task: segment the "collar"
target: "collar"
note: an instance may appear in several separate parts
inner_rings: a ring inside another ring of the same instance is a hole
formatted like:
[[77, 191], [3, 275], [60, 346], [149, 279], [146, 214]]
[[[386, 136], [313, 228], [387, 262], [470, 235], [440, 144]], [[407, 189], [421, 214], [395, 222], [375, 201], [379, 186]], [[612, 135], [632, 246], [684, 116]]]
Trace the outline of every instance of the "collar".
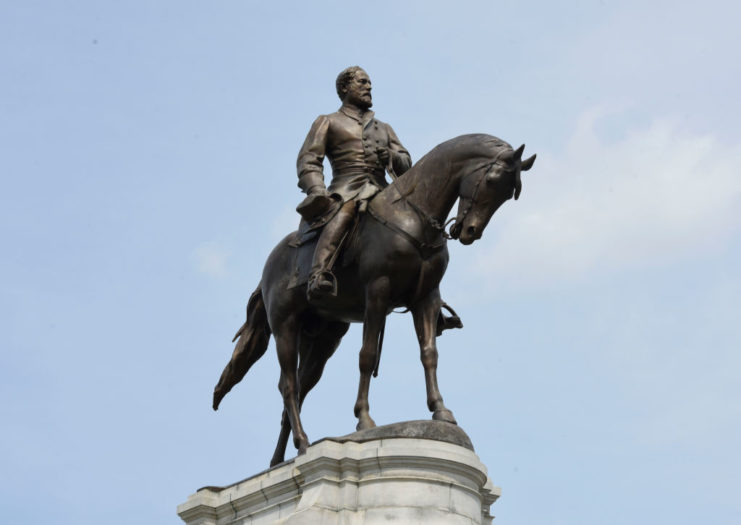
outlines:
[[372, 110], [362, 111], [356, 108], [344, 105], [340, 107], [339, 111], [345, 115], [355, 120], [364, 124], [372, 120], [374, 116], [374, 112]]

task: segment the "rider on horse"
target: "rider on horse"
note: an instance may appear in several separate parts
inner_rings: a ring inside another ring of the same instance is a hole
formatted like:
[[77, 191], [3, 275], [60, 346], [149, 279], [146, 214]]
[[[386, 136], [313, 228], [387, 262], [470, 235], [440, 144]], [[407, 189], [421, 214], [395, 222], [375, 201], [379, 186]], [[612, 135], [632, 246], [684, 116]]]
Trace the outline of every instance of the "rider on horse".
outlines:
[[[376, 119], [372, 110], [371, 81], [366, 72], [357, 65], [344, 69], [336, 79], [336, 91], [342, 102], [341, 108], [335, 113], [319, 116], [313, 124], [299, 153], [297, 161], [298, 185], [308, 195], [296, 210], [310, 223], [329, 213], [339, 205], [339, 209], [323, 228], [314, 253], [307, 293], [310, 300], [336, 292], [336, 280], [332, 272], [332, 265], [343, 239], [358, 212], [364, 210], [369, 200], [388, 184], [385, 179], [386, 169], [394, 176], [400, 176], [412, 166], [411, 157], [399, 140], [391, 126]], [[457, 316], [449, 317], [441, 316], [440, 330], [463, 326]], [[323, 162], [325, 155], [329, 158], [333, 176], [329, 188], [324, 187]]]

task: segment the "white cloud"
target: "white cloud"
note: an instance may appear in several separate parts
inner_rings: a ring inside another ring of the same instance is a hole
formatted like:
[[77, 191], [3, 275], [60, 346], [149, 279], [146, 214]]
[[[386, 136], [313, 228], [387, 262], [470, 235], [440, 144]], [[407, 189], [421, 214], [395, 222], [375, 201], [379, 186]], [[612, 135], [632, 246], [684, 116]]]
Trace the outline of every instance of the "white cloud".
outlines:
[[520, 201], [507, 205], [494, 219], [499, 236], [492, 247], [474, 260], [477, 270], [489, 275], [508, 275], [518, 282], [541, 283], [545, 280], [570, 280], [586, 273], [655, 264], [720, 245], [741, 225], [739, 209], [741, 202], [741, 145], [723, 146], [714, 137], [693, 135], [671, 120], [656, 120], [646, 128], [630, 130], [623, 138], [611, 142], [600, 138], [594, 127], [607, 115], [604, 111], [595, 110], [583, 114], [565, 152], [559, 156], [546, 152], [540, 153], [533, 170], [523, 174], [524, 190]]
[[214, 242], [209, 242], [201, 245], [196, 248], [194, 255], [196, 266], [199, 271], [215, 278], [222, 278], [228, 275], [227, 266], [227, 262], [231, 253], [222, 246]]

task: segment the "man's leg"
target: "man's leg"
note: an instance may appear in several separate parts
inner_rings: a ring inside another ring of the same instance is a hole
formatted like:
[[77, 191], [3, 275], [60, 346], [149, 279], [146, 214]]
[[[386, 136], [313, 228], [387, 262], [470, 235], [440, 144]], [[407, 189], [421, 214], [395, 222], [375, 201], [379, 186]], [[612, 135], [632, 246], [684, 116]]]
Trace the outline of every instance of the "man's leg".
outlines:
[[336, 284], [334, 276], [331, 271], [331, 261], [344, 235], [347, 231], [355, 215], [356, 204], [353, 200], [344, 203], [337, 213], [324, 227], [320, 235], [313, 257], [311, 275], [307, 289], [307, 295], [309, 299], [321, 295], [334, 292]]

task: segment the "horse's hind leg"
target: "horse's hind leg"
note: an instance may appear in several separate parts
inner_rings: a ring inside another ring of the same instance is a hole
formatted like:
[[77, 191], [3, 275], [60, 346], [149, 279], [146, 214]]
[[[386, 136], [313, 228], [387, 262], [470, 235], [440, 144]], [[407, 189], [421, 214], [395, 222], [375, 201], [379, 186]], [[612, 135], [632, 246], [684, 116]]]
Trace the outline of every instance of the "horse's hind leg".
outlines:
[[294, 445], [302, 455], [308, 446], [308, 439], [303, 429], [300, 419], [300, 412], [298, 399], [299, 387], [297, 374], [298, 356], [298, 333], [299, 325], [296, 314], [290, 314], [281, 323], [274, 333], [279, 363], [281, 368], [281, 374], [278, 386], [284, 400], [284, 410], [287, 414], [294, 437]]
[[[312, 352], [313, 344], [313, 338], [309, 338], [305, 332], [298, 335], [299, 366], [298, 364], [298, 381], [299, 399], [298, 403], [300, 412], [305, 392], [305, 377], [307, 359]], [[271, 467], [284, 461], [287, 444], [291, 429], [290, 422], [287, 411], [284, 407], [281, 418], [281, 428], [278, 439], [277, 445], [270, 463]]]
[[270, 462], [270, 468], [276, 465], [285, 461], [285, 454], [289, 435], [291, 430], [290, 423], [286, 410], [284, 408], [281, 418], [281, 427], [276, 448]]
[[[300, 361], [298, 373], [299, 391], [299, 411], [307, 395], [320, 379], [327, 361], [332, 356], [349, 327], [347, 323], [336, 322], [328, 324], [327, 328], [318, 336], [310, 337], [304, 333], [299, 338], [299, 347]], [[287, 412], [284, 408], [281, 421], [281, 429], [275, 451], [270, 463], [271, 467], [284, 461], [287, 443], [291, 428]]]
[[427, 403], [429, 410], [433, 412], [433, 419], [457, 423], [451, 411], [446, 408], [439, 390], [436, 375], [438, 359], [438, 354], [436, 346], [436, 326], [441, 304], [439, 290], [435, 289], [424, 299], [416, 304], [412, 309], [415, 329], [420, 346], [420, 356], [424, 369], [427, 394]]

